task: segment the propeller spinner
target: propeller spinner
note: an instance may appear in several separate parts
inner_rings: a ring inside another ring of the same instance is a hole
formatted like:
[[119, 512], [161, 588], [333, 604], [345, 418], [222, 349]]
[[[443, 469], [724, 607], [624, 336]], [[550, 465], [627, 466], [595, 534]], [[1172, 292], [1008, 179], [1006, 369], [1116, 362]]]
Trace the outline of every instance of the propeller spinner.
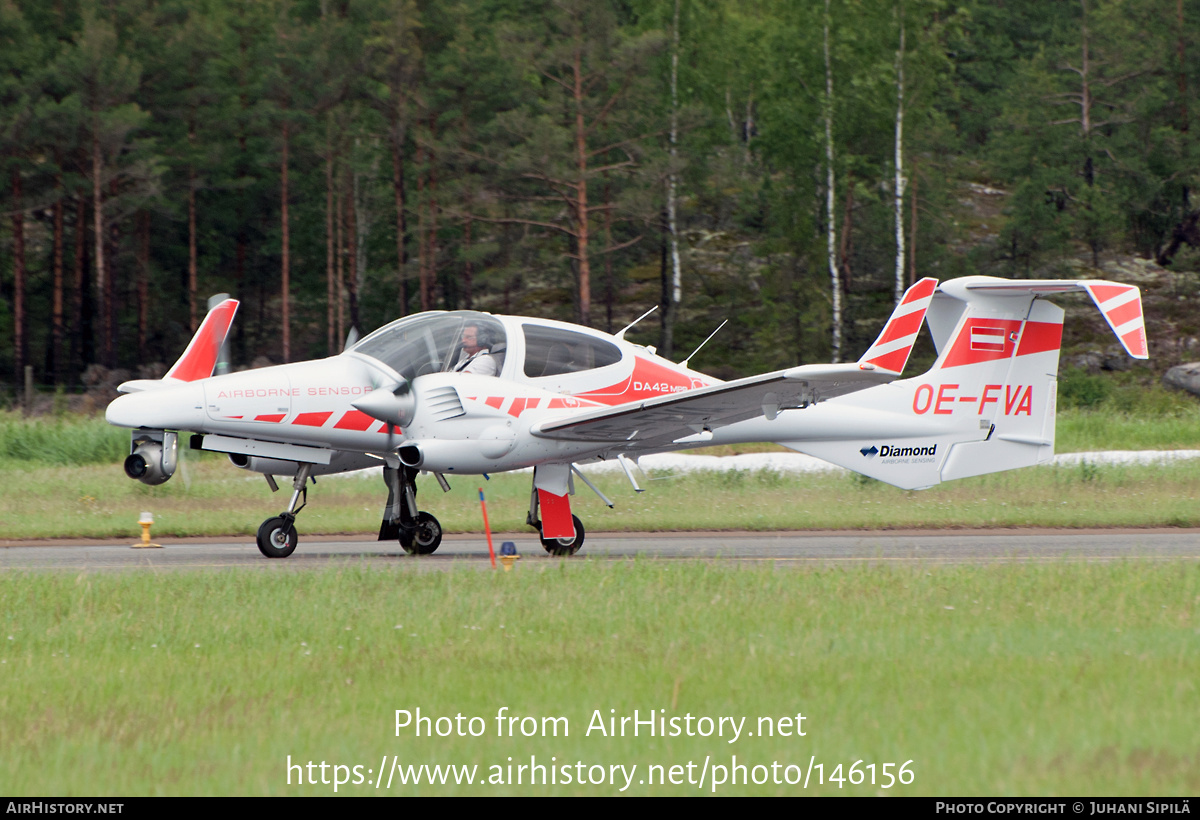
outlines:
[[393, 438], [397, 428], [402, 428], [411, 424], [416, 412], [416, 399], [408, 381], [404, 380], [394, 387], [384, 386], [374, 390], [351, 404], [354, 408], [388, 425], [388, 448], [393, 449]]

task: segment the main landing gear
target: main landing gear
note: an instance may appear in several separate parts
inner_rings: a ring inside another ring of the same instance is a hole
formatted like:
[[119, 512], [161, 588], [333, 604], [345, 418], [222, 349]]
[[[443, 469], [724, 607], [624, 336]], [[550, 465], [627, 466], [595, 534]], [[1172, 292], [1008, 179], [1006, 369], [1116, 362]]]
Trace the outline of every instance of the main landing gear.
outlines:
[[406, 553], [413, 555], [431, 555], [438, 549], [442, 540], [442, 529], [436, 517], [425, 511], [418, 510], [416, 503], [416, 483], [417, 469], [402, 465], [396, 468], [384, 467], [384, 477], [389, 493], [378, 541], [397, 540]]
[[573, 555], [582, 547], [585, 536], [585, 530], [578, 516], [572, 515], [575, 534], [574, 539], [558, 538], [546, 538], [542, 533], [542, 522], [538, 521], [534, 525], [538, 529], [539, 539], [546, 552], [556, 556], [568, 556]]
[[[547, 538], [544, 534], [544, 526], [540, 515], [541, 511], [541, 504], [539, 498], [539, 493], [536, 483], [531, 492], [530, 504], [526, 523], [538, 531], [539, 539], [546, 552], [556, 556], [568, 556], [573, 555], [579, 551], [585, 541], [585, 530], [578, 516], [571, 514], [574, 531], [574, 538]], [[561, 512], [566, 513], [569, 509]]]

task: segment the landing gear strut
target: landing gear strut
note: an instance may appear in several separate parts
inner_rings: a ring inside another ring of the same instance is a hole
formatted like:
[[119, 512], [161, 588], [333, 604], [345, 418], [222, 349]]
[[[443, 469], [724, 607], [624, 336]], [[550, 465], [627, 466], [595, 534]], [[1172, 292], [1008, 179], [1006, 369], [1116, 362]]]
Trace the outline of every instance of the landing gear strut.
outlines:
[[388, 466], [384, 468], [384, 478], [389, 490], [388, 500], [379, 534], [379, 540], [397, 540], [406, 553], [413, 555], [428, 555], [434, 553], [440, 545], [442, 538], [442, 529], [436, 517], [425, 511], [419, 511], [416, 502], [416, 477], [419, 471], [415, 468], [402, 465], [395, 468]]
[[298, 541], [298, 536], [294, 525], [297, 515], [307, 502], [307, 483], [311, 474], [312, 466], [306, 463], [301, 464], [293, 482], [294, 490], [287, 510], [276, 517], [270, 518], [263, 522], [258, 531], [256, 540], [261, 553], [268, 558], [286, 558], [295, 551]]

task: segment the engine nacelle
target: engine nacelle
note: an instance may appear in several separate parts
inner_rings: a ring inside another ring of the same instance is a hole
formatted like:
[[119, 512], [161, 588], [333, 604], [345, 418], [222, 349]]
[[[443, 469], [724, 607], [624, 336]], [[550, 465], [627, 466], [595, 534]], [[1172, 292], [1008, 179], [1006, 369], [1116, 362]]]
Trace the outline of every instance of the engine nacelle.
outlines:
[[124, 470], [129, 477], [151, 486], [163, 484], [173, 476], [177, 463], [177, 433], [161, 431], [154, 432], [138, 431], [133, 434], [130, 455], [124, 460]]
[[[275, 476], [294, 476], [301, 465], [294, 461], [256, 456], [239, 453], [228, 453], [229, 461], [238, 468]], [[310, 465], [310, 476], [334, 474], [355, 470], [382, 466], [382, 460], [360, 453], [341, 451], [334, 451], [328, 465], [316, 463]]]
[[511, 465], [504, 465], [499, 459], [513, 448], [514, 439], [502, 437], [498, 435], [465, 440], [444, 440], [430, 439], [406, 444], [398, 449], [397, 454], [401, 463], [407, 467], [437, 473], [483, 474], [503, 469], [512, 469]]

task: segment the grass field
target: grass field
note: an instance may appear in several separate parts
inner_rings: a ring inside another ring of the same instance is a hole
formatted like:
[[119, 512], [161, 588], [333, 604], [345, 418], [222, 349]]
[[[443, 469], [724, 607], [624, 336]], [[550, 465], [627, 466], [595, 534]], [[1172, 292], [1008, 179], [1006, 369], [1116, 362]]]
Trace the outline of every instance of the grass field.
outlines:
[[[787, 476], [769, 472], [678, 476], [658, 473], [643, 483], [649, 492], [636, 497], [622, 477], [606, 477], [599, 484], [618, 504], [610, 512], [582, 485], [574, 503], [589, 531], [1038, 526], [1200, 526], [1200, 509], [1192, 502], [1200, 493], [1200, 462], [1164, 466], [1116, 467], [1088, 464], [1067, 468], [1035, 468], [948, 483], [925, 492], [909, 492], [841, 473]], [[129, 434], [97, 419], [55, 418], [28, 421], [10, 413], [0, 417], [0, 471], [6, 491], [0, 495], [0, 538], [101, 537], [137, 535], [136, 520], [143, 509], [156, 514], [155, 536], [253, 535], [261, 521], [285, 508], [289, 486], [272, 496], [261, 476], [233, 469], [221, 455], [190, 453], [187, 466], [163, 486], [149, 487], [127, 479], [119, 467]], [[1064, 410], [1057, 423], [1059, 452], [1108, 449], [1200, 449], [1200, 411], [1165, 393], [1149, 405], [1151, 411], [1135, 415], [1112, 408]], [[448, 531], [481, 531], [477, 487], [488, 493], [490, 521], [496, 530], [524, 530], [529, 476], [510, 473], [485, 482], [479, 477], [452, 478], [453, 492], [444, 496], [430, 479], [421, 482], [421, 504], [435, 513]], [[320, 478], [298, 523], [301, 534], [372, 532], [377, 529], [386, 490], [377, 476]], [[771, 445], [750, 446], [741, 450], [767, 450]]]
[[[419, 562], [380, 569], [349, 562], [312, 573], [279, 561], [263, 571], [84, 574], [0, 571], [0, 784], [13, 795], [323, 795], [372, 793], [382, 761], [394, 794], [619, 794], [660, 794], [716, 794], [1189, 795], [1199, 791], [1200, 564], [1175, 562], [778, 570], [727, 566], [719, 561], [590, 561], [584, 557], [501, 573], [467, 569], [427, 573]], [[600, 479], [618, 507], [609, 512], [582, 486], [574, 504], [590, 530], [1199, 525], [1200, 461], [1165, 465], [1038, 468], [967, 479], [915, 494], [843, 473], [784, 476], [774, 473], [652, 475], [636, 498], [622, 477]], [[134, 535], [140, 510], [156, 513], [155, 535], [250, 534], [287, 503], [261, 480], [212, 455], [190, 460], [189, 473], [154, 489], [126, 479], [118, 465], [128, 436], [94, 420], [27, 421], [0, 416], [0, 538]], [[1131, 415], [1113, 407], [1060, 413], [1058, 450], [1200, 448], [1200, 415], [1163, 399], [1154, 414]], [[320, 479], [298, 524], [304, 533], [374, 531], [385, 492], [380, 479], [352, 477]], [[608, 737], [587, 729], [593, 720], [634, 716], [671, 719], [746, 719], [736, 742], [724, 736]], [[451, 530], [480, 530], [477, 479], [456, 479], [450, 495], [423, 480], [419, 499]], [[528, 475], [507, 475], [485, 484], [493, 529], [522, 529], [529, 490]], [[396, 731], [396, 709], [431, 717], [476, 717], [480, 736], [416, 737], [410, 727]], [[509, 716], [536, 718], [534, 736], [499, 737], [495, 717], [503, 707]], [[545, 766], [555, 785], [529, 785], [529, 763]], [[433, 786], [422, 764], [460, 767]]]
[[[723, 473], [657, 474], [642, 482], [647, 492], [635, 496], [622, 474], [603, 476], [596, 481], [617, 505], [610, 511], [582, 484], [572, 504], [589, 531], [662, 531], [957, 527], [999, 527], [1200, 526], [1200, 459], [1158, 465], [1134, 466], [1079, 465], [1027, 469], [947, 483], [926, 491], [910, 492], [845, 473], [786, 475], [768, 471]], [[0, 496], [0, 538], [131, 537], [141, 532], [135, 523], [143, 509], [155, 513], [155, 537], [232, 534], [252, 537], [261, 521], [285, 508], [289, 486], [272, 496], [261, 476], [240, 471], [215, 457], [191, 465], [191, 485], [178, 478], [156, 488], [128, 480], [117, 465], [62, 467], [9, 462], [4, 467], [5, 491]], [[477, 488], [486, 489], [491, 526], [498, 531], [524, 531], [530, 481], [528, 474], [508, 474], [485, 482], [479, 477], [451, 478], [453, 492], [444, 495], [430, 478], [419, 482], [421, 506], [434, 512], [447, 531], [483, 531]], [[377, 530], [386, 491], [378, 474], [322, 478], [309, 492], [309, 505], [297, 519], [300, 534], [373, 532]]]
[[[1189, 795], [1200, 791], [1200, 763], [1195, 740], [1200, 703], [1200, 566], [1132, 561], [1106, 564], [781, 571], [729, 568], [716, 562], [564, 562], [541, 571], [426, 573], [412, 567], [372, 571], [352, 563], [315, 573], [286, 571], [92, 575], [4, 573], [0, 578], [0, 720], [5, 792], [30, 795], [247, 794], [333, 794], [333, 785], [288, 785], [286, 760], [362, 766], [363, 783], [340, 785], [338, 794], [381, 794], [364, 781], [386, 755], [407, 764], [476, 764], [478, 779], [502, 774], [502, 785], [391, 785], [404, 794], [617, 794], [622, 784], [510, 785], [507, 763], [577, 764], [637, 766], [628, 794], [685, 794], [712, 791], [713, 768], [702, 790], [697, 784], [702, 763], [768, 765], [823, 766], [824, 786], [812, 770], [808, 793], [972, 795]], [[634, 714], [745, 718], [746, 737], [640, 737], [585, 734], [596, 710], [604, 718]], [[428, 716], [483, 717], [481, 737], [416, 737], [411, 727], [396, 734], [395, 709]], [[502, 706], [517, 717], [566, 717], [569, 736], [497, 737], [495, 716]], [[641, 785], [650, 765], [685, 765], [692, 761], [692, 783]], [[876, 786], [828, 783], [840, 762], [843, 777], [858, 760], [876, 764]], [[797, 794], [800, 785], [719, 784], [717, 794]], [[787, 717], [806, 736], [760, 737], [758, 719]], [[906, 763], [915, 780], [883, 790], [882, 763]]]

